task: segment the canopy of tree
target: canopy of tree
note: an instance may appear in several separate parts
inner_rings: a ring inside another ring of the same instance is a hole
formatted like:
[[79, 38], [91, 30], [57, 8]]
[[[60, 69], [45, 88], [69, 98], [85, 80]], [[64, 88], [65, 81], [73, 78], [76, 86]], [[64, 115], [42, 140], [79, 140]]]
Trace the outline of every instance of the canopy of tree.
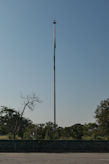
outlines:
[[99, 131], [101, 136], [107, 136], [105, 137], [109, 138], [109, 99], [101, 101], [100, 105], [98, 106], [95, 112], [96, 113], [96, 117], [95, 115], [99, 128]]

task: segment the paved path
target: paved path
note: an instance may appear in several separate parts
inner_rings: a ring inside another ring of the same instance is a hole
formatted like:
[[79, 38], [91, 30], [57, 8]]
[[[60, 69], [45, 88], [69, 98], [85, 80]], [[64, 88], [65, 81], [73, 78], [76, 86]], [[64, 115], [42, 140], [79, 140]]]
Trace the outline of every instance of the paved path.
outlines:
[[109, 153], [0, 153], [0, 164], [109, 164]]

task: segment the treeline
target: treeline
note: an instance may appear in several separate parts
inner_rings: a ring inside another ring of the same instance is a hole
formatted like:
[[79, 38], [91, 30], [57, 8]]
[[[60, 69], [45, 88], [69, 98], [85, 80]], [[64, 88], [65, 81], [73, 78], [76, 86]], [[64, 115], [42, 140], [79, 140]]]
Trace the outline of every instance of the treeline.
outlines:
[[1, 107], [0, 114], [0, 136], [7, 136], [8, 139], [26, 139], [30, 140], [43, 139], [48, 140], [52, 139], [69, 140], [82, 140], [80, 139], [87, 140], [108, 140], [109, 138], [109, 99], [102, 101], [95, 111], [95, 117], [96, 121], [95, 123], [91, 123], [83, 124], [78, 123], [68, 127], [61, 127], [57, 125], [54, 128], [54, 124], [52, 122], [48, 122], [44, 124], [34, 124], [31, 120], [26, 118], [19, 112], [14, 109], [11, 109], [7, 107], [3, 106]]

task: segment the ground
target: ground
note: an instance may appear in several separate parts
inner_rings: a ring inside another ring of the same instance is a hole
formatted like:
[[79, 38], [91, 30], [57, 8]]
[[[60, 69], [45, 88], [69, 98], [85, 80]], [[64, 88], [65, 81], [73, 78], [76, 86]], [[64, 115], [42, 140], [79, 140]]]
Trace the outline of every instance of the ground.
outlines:
[[109, 153], [0, 153], [0, 164], [109, 164]]

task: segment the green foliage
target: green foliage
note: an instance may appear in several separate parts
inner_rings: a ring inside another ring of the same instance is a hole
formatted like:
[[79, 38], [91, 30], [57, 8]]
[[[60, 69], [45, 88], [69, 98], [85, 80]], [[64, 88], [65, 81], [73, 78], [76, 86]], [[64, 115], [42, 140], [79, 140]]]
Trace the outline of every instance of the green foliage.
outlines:
[[105, 136], [109, 137], [109, 99], [108, 99], [101, 101], [101, 102], [99, 106], [98, 106], [95, 112], [96, 115], [95, 116], [96, 119], [99, 127], [99, 133], [101, 136]]
[[11, 109], [3, 106], [1, 109], [0, 114], [0, 134], [4, 135], [5, 134], [7, 135], [8, 133], [9, 139], [14, 139], [16, 138], [16, 134], [17, 135], [23, 139], [23, 135], [27, 126], [28, 126], [28, 123], [29, 125], [31, 121], [25, 118], [21, 117], [20, 113], [15, 110], [16, 109]]
[[75, 124], [71, 127], [72, 133], [72, 137], [75, 139], [80, 139], [78, 140], [82, 139], [83, 134], [84, 136], [83, 132], [84, 128], [83, 130], [83, 125], [82, 125], [78, 123], [79, 124]]
[[14, 136], [12, 137], [15, 138], [16, 132], [16, 127], [18, 119], [20, 116], [20, 115], [16, 110], [8, 108], [4, 106], [2, 106], [0, 113], [0, 125], [2, 134], [6, 133], [6, 134], [10, 133]]
[[90, 140], [97, 139], [98, 131], [98, 125], [95, 123], [87, 123], [89, 124], [85, 124], [84, 127], [84, 135], [83, 139], [85, 139], [89, 140], [90, 138]]
[[29, 140], [37, 139], [35, 137], [36, 134], [35, 133], [35, 128], [36, 128], [34, 124], [31, 123], [29, 124], [28, 125], [25, 129], [24, 135], [24, 139]]
[[56, 135], [56, 131], [57, 125], [55, 126], [55, 130], [54, 128], [54, 124], [51, 122], [47, 122], [45, 125], [44, 132], [45, 130], [45, 139], [55, 139]]
[[8, 135], [8, 139], [12, 140], [13, 138], [13, 136], [11, 132], [9, 132]]
[[[90, 123], [82, 125], [83, 124], [78, 123], [73, 125], [69, 127], [59, 127], [58, 125], [54, 126], [55, 125], [51, 122], [48, 122], [44, 124], [32, 124], [34, 123], [30, 120], [24, 117], [23, 117], [22, 113], [17, 112], [15, 109], [8, 108], [4, 106], [2, 108], [1, 106], [0, 117], [0, 139], [4, 139], [8, 137], [8, 139], [18, 139], [37, 140], [43, 139], [46, 140], [51, 140], [55, 139], [66, 140], [73, 140], [71, 139], [78, 140], [82, 140], [80, 139], [87, 140], [109, 140], [109, 99], [106, 100], [102, 101], [101, 101], [100, 105], [97, 108], [95, 112], [95, 117], [97, 121], [97, 123]], [[30, 104], [30, 99], [27, 99], [28, 104]], [[31, 104], [32, 106], [33, 108], [33, 104]]]

